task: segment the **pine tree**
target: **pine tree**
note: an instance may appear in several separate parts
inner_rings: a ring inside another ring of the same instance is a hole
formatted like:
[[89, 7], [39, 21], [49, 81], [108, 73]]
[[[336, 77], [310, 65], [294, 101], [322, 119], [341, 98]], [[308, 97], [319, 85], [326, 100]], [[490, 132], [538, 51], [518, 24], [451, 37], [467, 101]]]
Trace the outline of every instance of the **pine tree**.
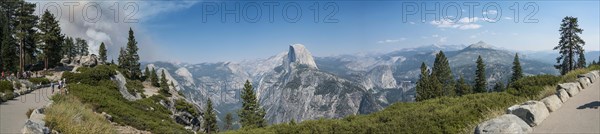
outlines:
[[512, 83], [523, 77], [522, 66], [521, 68], [520, 61], [518, 55], [519, 54], [515, 54], [515, 56], [513, 62], [512, 72], [513, 72], [509, 83]]
[[497, 92], [503, 92], [505, 88], [503, 82], [499, 81], [497, 81], [493, 88], [494, 91]]
[[151, 70], [150, 75], [151, 84], [156, 87], [159, 87], [160, 85], [159, 83], [157, 74], [155, 68], [152, 68], [152, 72]]
[[245, 84], [241, 94], [242, 104], [242, 108], [239, 112], [238, 114], [240, 118], [240, 122], [244, 128], [249, 128], [262, 127], [266, 126], [266, 121], [264, 120], [265, 112], [260, 106], [257, 99], [252, 86], [248, 80], [247, 80]]
[[76, 38], [75, 41], [75, 43], [77, 54], [83, 56], [87, 56], [89, 53], [88, 49], [89, 45], [88, 45], [87, 41], [81, 38]]
[[141, 75], [139, 59], [137, 43], [138, 43], [135, 38], [133, 30], [130, 27], [129, 32], [128, 42], [126, 48], [127, 56], [126, 54], [126, 59], [125, 61], [127, 62], [126, 67], [127, 71], [128, 69], [128, 74], [129, 78], [134, 79], [134, 80], [139, 78]]
[[478, 56], [478, 58], [476, 62], [477, 64], [477, 68], [475, 73], [476, 75], [474, 89], [473, 87], [474, 92], [479, 93], [487, 92], [487, 88], [485, 72], [485, 65], [481, 57], [482, 56]]
[[62, 49], [62, 55], [66, 55], [70, 60], [74, 58], [77, 54], [78, 53], [75, 47], [75, 43], [73, 38], [71, 37], [66, 37], [63, 44]]
[[144, 70], [144, 77], [143, 77], [145, 82], [145, 80], [149, 80], [150, 78], [150, 74], [151, 76], [150, 71], [147, 66], [146, 66]]
[[438, 82], [442, 85], [441, 93], [436, 93], [441, 95], [438, 96], [453, 96], [455, 95], [454, 78], [453, 78], [449, 63], [443, 51], [440, 51], [436, 56], [433, 66], [432, 74], [432, 78], [436, 78]]
[[430, 87], [429, 72], [425, 63], [423, 62], [422, 61], [421, 68], [421, 72], [418, 82], [417, 80], [416, 91], [416, 101], [421, 101], [426, 100], [432, 98], [430, 93], [432, 89], [428, 88]]
[[42, 16], [38, 26], [39, 31], [43, 46], [39, 48], [41, 48], [44, 54], [44, 70], [50, 67], [54, 67], [60, 61], [61, 57], [61, 49], [62, 41], [64, 37], [61, 33], [61, 28], [60, 28], [57, 20], [53, 14], [52, 15], [47, 9]]
[[1, 53], [0, 58], [2, 58], [1, 66], [1, 70], [4, 72], [16, 72], [17, 68], [17, 55], [16, 50], [17, 52], [17, 45], [13, 42], [15, 42], [10, 29], [8, 21], [4, 15], [0, 15], [1, 22], [0, 23], [0, 28], [2, 37], [0, 37], [2, 40], [0, 43], [1, 49]]
[[585, 53], [584, 50], [581, 50], [579, 54], [578, 53], [579, 57], [577, 63], [577, 68], [585, 68], [586, 66], [586, 61], [584, 53]]
[[456, 91], [457, 95], [461, 96], [464, 95], [472, 93], [471, 88], [466, 82], [463, 76], [461, 74], [457, 82], [456, 83]]
[[107, 50], [105, 45], [103, 41], [99, 47], [99, 58], [102, 63], [106, 63], [107, 59]]
[[119, 68], [126, 68], [127, 64], [126, 59], [126, 55], [127, 55], [124, 49], [123, 50], [123, 46], [122, 48], [121, 46], [118, 58], [119, 66]]
[[560, 55], [557, 59], [557, 65], [555, 65], [555, 68], [559, 69], [563, 75], [576, 68], [577, 66], [575, 62], [575, 54], [583, 54], [583, 47], [586, 43], [577, 35], [582, 33], [583, 29], [579, 28], [578, 21], [576, 17], [566, 16], [562, 21], [561, 26], [559, 30], [561, 35], [559, 43], [553, 50], [559, 50]]
[[160, 84], [160, 90], [161, 94], [165, 95], [166, 96], [170, 96], [171, 94], [169, 92], [170, 88], [169, 90], [169, 87], [164, 70], [162, 70], [162, 72]]
[[25, 69], [25, 65], [31, 63], [35, 59], [36, 43], [36, 35], [37, 31], [35, 28], [38, 22], [38, 17], [34, 13], [36, 5], [32, 3], [21, 1], [15, 1], [19, 5], [16, 9], [16, 18], [15, 22], [17, 25], [15, 28], [15, 34], [16, 40], [19, 45], [19, 70], [21, 75]]
[[218, 133], [219, 130], [218, 129], [217, 125], [216, 114], [215, 114], [211, 99], [209, 98], [207, 101], [206, 111], [205, 112], [203, 116], [204, 120], [204, 125], [205, 133], [210, 134]]
[[224, 130], [228, 130], [232, 129], [233, 121], [233, 117], [231, 113], [227, 113], [225, 117], [225, 123]]

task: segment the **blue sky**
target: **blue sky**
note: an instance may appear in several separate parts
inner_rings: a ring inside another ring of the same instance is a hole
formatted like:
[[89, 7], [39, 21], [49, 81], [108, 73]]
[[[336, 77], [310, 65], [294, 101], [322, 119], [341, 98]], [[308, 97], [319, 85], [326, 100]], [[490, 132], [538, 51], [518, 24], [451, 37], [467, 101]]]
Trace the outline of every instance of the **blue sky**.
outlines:
[[[139, 11], [134, 17], [140, 20], [136, 23], [109, 23], [112, 12], [108, 6], [115, 5], [109, 2], [104, 2], [103, 18], [109, 20], [102, 23], [80, 23], [77, 17], [74, 22], [63, 21], [66, 17], [61, 17], [61, 26], [67, 35], [80, 36], [92, 42], [91, 46], [95, 46], [101, 42], [107, 42], [111, 56], [116, 56], [118, 48], [124, 45], [128, 27], [132, 27], [136, 32], [143, 61], [154, 61], [159, 60], [187, 62], [192, 63], [226, 61], [239, 61], [245, 59], [265, 58], [287, 50], [288, 45], [299, 43], [304, 45], [316, 56], [378, 52], [388, 52], [399, 49], [435, 44], [444, 45], [470, 44], [480, 41], [496, 46], [509, 49], [549, 51], [558, 43], [559, 34], [558, 30], [562, 19], [566, 16], [578, 17], [580, 28], [584, 29], [581, 37], [587, 42], [585, 47], [588, 51], [600, 49], [600, 1], [534, 1], [529, 4], [525, 1], [502, 2], [498, 1], [443, 1], [435, 2], [383, 1], [375, 2], [356, 0], [325, 2], [305, 1], [259, 2], [227, 1], [152, 1], [134, 1], [139, 7]], [[226, 22], [221, 21], [223, 6], [232, 12], [241, 13], [239, 22], [235, 21], [234, 15], [226, 15]], [[423, 5], [430, 10], [435, 10], [439, 19], [435, 19], [433, 15], [427, 15], [424, 22], [420, 21]], [[524, 19], [537, 7], [537, 12], [530, 18], [539, 20], [533, 23], [524, 23]], [[409, 8], [402, 8], [416, 4], [418, 9], [413, 15], [405, 15], [410, 13]], [[279, 4], [273, 8], [273, 21], [269, 21], [269, 5]], [[251, 19], [257, 15], [256, 4], [261, 8], [259, 19], [255, 21]], [[315, 22], [315, 3], [318, 4], [318, 21]], [[330, 19], [336, 23], [325, 23], [327, 17], [334, 11]], [[300, 11], [302, 15], [295, 21], [296, 11]], [[518, 4], [519, 14], [515, 16], [516, 4]], [[471, 10], [468, 5], [479, 4]], [[447, 5], [458, 5], [460, 9], [454, 7]], [[439, 7], [435, 8], [435, 3], [439, 3]], [[215, 6], [219, 11], [212, 10]], [[126, 15], [127, 11], [119, 12]], [[469, 17], [469, 11], [474, 13]], [[236, 3], [241, 6], [235, 8]], [[296, 5], [301, 10], [296, 10]], [[287, 12], [282, 11], [287, 7]], [[407, 21], [403, 21], [404, 15]]]

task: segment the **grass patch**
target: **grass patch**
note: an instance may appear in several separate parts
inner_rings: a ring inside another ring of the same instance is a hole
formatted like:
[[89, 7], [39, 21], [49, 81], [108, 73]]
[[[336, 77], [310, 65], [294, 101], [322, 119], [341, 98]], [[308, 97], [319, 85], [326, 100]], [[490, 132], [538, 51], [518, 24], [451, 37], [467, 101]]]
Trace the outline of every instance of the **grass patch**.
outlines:
[[72, 96], [67, 96], [57, 95], [53, 97], [54, 104], [49, 107], [45, 109], [45, 119], [46, 123], [49, 128], [57, 130], [62, 133], [71, 134], [85, 133], [104, 134], [111, 134], [116, 133], [115, 128], [101, 115], [97, 114], [93, 112], [89, 105], [84, 104], [74, 97]]
[[560, 82], [562, 83], [569, 82], [577, 82], [577, 75], [582, 74], [584, 74], [594, 70], [600, 70], [600, 65], [593, 65], [587, 68], [578, 69], [571, 71], [563, 76]]
[[0, 80], [0, 92], [6, 93], [10, 93], [14, 92], [14, 90], [12, 82], [4, 80]]

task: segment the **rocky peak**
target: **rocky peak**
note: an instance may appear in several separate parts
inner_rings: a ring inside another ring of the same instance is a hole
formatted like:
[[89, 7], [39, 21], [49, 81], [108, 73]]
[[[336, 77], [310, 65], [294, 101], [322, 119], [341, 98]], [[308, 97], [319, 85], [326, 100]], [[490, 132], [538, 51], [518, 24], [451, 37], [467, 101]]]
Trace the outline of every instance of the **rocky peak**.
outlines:
[[482, 41], [480, 41], [467, 47], [467, 49], [494, 49], [495, 47], [486, 43]]
[[293, 44], [295, 45], [290, 45], [289, 49], [288, 56], [287, 60], [285, 60], [284, 65], [290, 67], [293, 65], [304, 65], [308, 67], [309, 68], [318, 69], [316, 64], [313, 58], [311, 53], [301, 44]]

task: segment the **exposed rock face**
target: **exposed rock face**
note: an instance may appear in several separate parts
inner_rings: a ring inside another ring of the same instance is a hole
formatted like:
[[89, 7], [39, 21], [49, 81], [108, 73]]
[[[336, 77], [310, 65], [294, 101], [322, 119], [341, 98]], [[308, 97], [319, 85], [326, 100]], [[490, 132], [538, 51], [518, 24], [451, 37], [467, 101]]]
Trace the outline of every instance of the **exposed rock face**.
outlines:
[[580, 84], [582, 88], [580, 89], [587, 89], [591, 84], [591, 83], [587, 77], [581, 77], [577, 79]]
[[33, 110], [30, 116], [30, 119], [27, 120], [25, 124], [23, 130], [22, 128], [22, 133], [31, 134], [48, 134], [50, 133], [50, 129], [47, 127], [45, 127], [45, 121], [43, 120], [45, 117], [44, 112], [44, 108], [41, 108]]
[[85, 56], [81, 56], [80, 63], [83, 66], [92, 67], [98, 65], [98, 59], [96, 55], [92, 54], [91, 55]]
[[567, 101], [570, 97], [566, 90], [564, 89], [559, 89], [557, 92], [557, 96], [560, 98], [563, 103]]
[[536, 126], [542, 122], [548, 115], [549, 117], [549, 112], [544, 103], [543, 103], [539, 101], [528, 101], [522, 104], [512, 106], [507, 109], [507, 114], [513, 114], [517, 116], [531, 126]]
[[548, 108], [549, 112], [553, 112], [557, 110], [562, 106], [562, 102], [558, 96], [556, 95], [553, 95], [549, 96], [541, 100], [541, 102], [543, 102], [546, 106]]
[[574, 83], [574, 82], [572, 83], [566, 83], [558, 84], [558, 89], [564, 89], [569, 93], [570, 97], [572, 97], [579, 93], [579, 91], [581, 88], [579, 83]]
[[533, 130], [532, 129], [529, 125], [518, 117], [512, 114], [507, 114], [500, 116], [490, 120], [484, 122], [478, 125], [475, 130], [475, 134], [490, 134], [505, 133], [520, 134], [529, 133]]
[[311, 53], [301, 44], [293, 44], [295, 45], [290, 45], [288, 55], [288, 59], [287, 57], [286, 63], [283, 64], [287, 66], [285, 67], [288, 68], [296, 66], [305, 66], [308, 68], [318, 69], [316, 64], [313, 58]]
[[112, 79], [117, 83], [119, 90], [119, 91], [124, 98], [130, 101], [134, 101], [142, 98], [141, 97], [139, 94], [133, 95], [131, 95], [127, 90], [126, 83], [126, 79], [119, 71], [115, 71], [117, 72], [116, 76], [115, 74]]

